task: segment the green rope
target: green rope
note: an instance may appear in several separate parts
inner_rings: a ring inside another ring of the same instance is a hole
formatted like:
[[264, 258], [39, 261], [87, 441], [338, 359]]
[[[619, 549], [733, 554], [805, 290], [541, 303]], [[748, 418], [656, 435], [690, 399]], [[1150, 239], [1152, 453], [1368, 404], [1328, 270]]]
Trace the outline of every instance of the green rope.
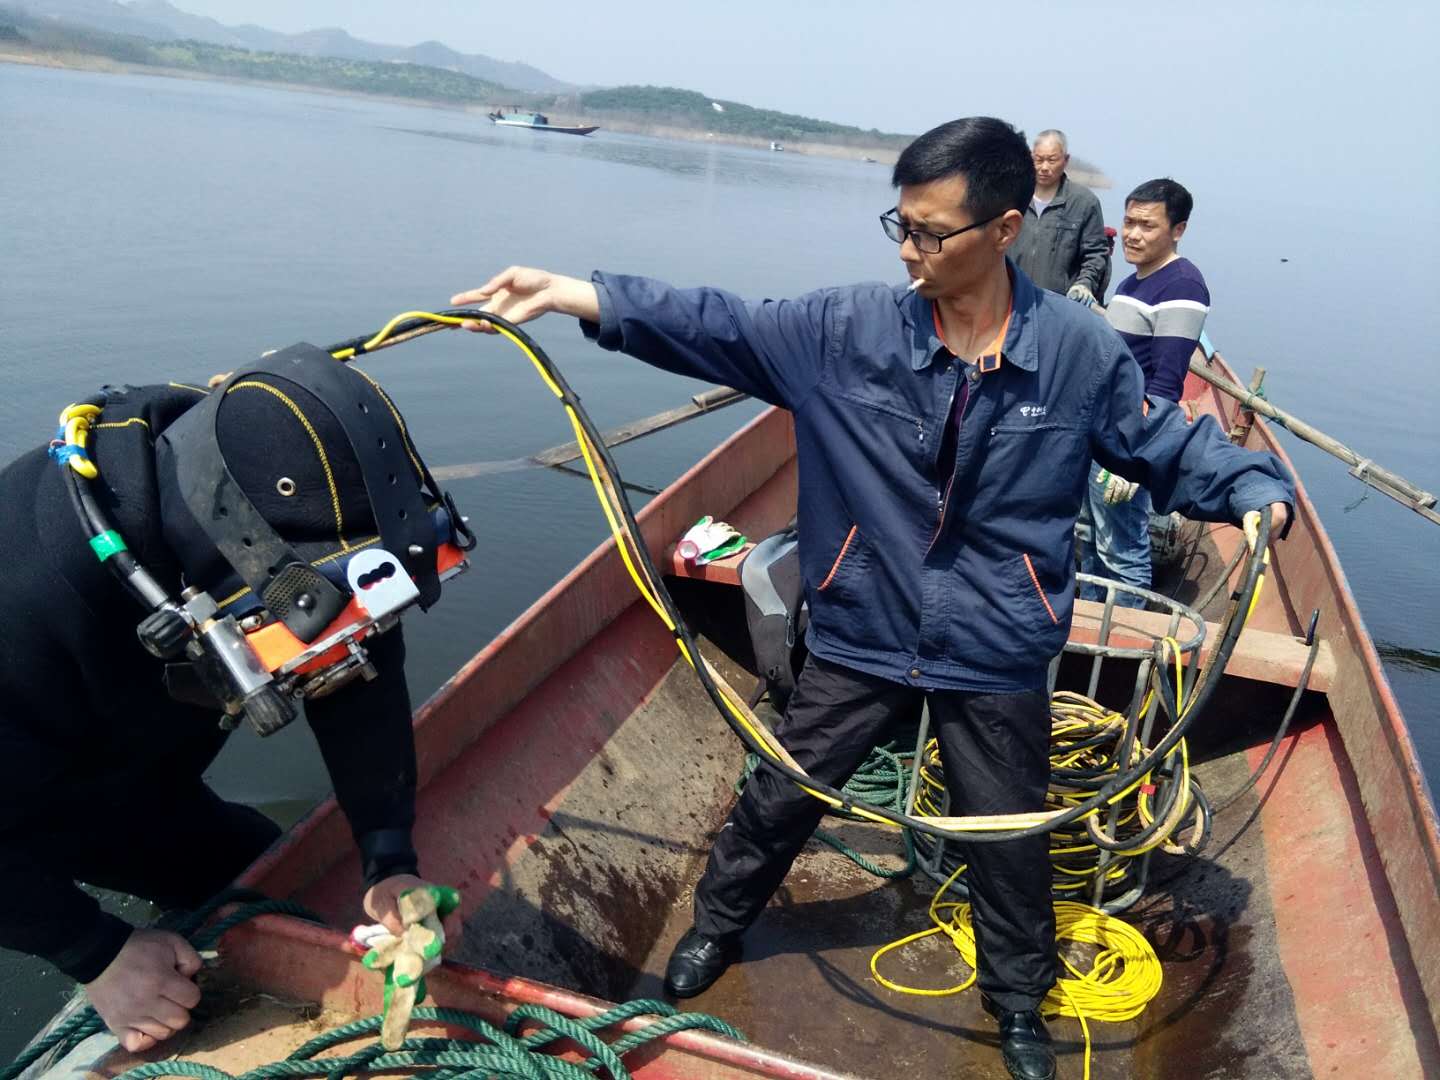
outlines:
[[[437, 1080], [489, 1077], [505, 1080], [593, 1080], [602, 1067], [612, 1080], [630, 1080], [631, 1075], [620, 1059], [626, 1052], [681, 1030], [704, 1029], [743, 1041], [743, 1036], [731, 1026], [706, 1014], [684, 1014], [662, 1001], [636, 1000], [579, 1021], [538, 1005], [520, 1006], [510, 1015], [503, 1032], [472, 1013], [448, 1008], [418, 1007], [412, 1017], [463, 1028], [484, 1040], [435, 1037], [410, 1037], [395, 1051], [387, 1051], [377, 1042], [346, 1056], [316, 1057], [321, 1052], [358, 1037], [372, 1035], [380, 1029], [381, 1017], [368, 1017], [328, 1031], [298, 1048], [286, 1060], [262, 1066], [238, 1076], [205, 1064], [181, 1060], [150, 1063], [122, 1073], [116, 1080], [149, 1080], [156, 1077], [192, 1077], [201, 1080], [278, 1080], [293, 1077], [320, 1077], [337, 1080], [364, 1072], [410, 1072], [423, 1067]], [[662, 1019], [607, 1045], [594, 1033], [639, 1015], [655, 1015]], [[542, 1046], [567, 1039], [593, 1054], [581, 1065], [539, 1052]], [[542, 1023], [541, 1029], [522, 1038], [515, 1037], [526, 1020]]]
[[[538, 1005], [520, 1006], [509, 1015], [503, 1032], [473, 1013], [440, 1007], [416, 1007], [413, 1018], [436, 1021], [469, 1031], [475, 1039], [420, 1037], [407, 1039], [397, 1050], [387, 1052], [378, 1040], [346, 1056], [316, 1057], [321, 1052], [360, 1037], [374, 1035], [382, 1026], [381, 1016], [367, 1017], [328, 1031], [302, 1045], [286, 1059], [236, 1076], [210, 1065], [181, 1060], [148, 1063], [125, 1072], [116, 1080], [148, 1080], [153, 1077], [192, 1077], [201, 1080], [277, 1080], [288, 1077], [322, 1077], [333, 1080], [368, 1072], [412, 1072], [423, 1067], [434, 1080], [497, 1078], [520, 1080], [594, 1080], [602, 1068], [611, 1080], [631, 1080], [621, 1057], [640, 1046], [682, 1030], [707, 1030], [744, 1042], [739, 1031], [717, 1018], [701, 1013], [681, 1013], [663, 1001], [637, 999], [579, 1021]], [[185, 919], [177, 929], [199, 949], [212, 948], [229, 929], [261, 914], [284, 914], [320, 923], [320, 917], [289, 901], [267, 899], [249, 889], [225, 892]], [[62, 1055], [105, 1027], [91, 1006], [69, 1018], [0, 1073], [0, 1080], [12, 1080], [50, 1050], [59, 1046]], [[657, 1021], [607, 1044], [594, 1033], [643, 1014], [659, 1017]], [[566, 1039], [591, 1055], [581, 1066], [540, 1051], [542, 1047]], [[237, 911], [207, 927], [202, 924], [223, 905], [247, 900]], [[540, 1029], [522, 1038], [517, 1033], [526, 1021], [539, 1022]]]
[[[197, 950], [213, 948], [223, 933], [239, 923], [263, 914], [284, 914], [314, 922], [322, 922], [319, 916], [292, 902], [271, 899], [251, 889], [229, 889], [222, 892], [179, 922], [174, 931], [190, 938]], [[8, 1066], [0, 1069], [0, 1080], [12, 1080], [53, 1049], [60, 1048], [60, 1055], [67, 1054], [87, 1038], [105, 1030], [105, 1025], [92, 1006], [87, 1005], [59, 1025], [43, 1039], [37, 1041]], [[213, 926], [202, 930], [203, 923], [219, 908], [231, 903], [242, 903], [246, 905]]]
[[[907, 811], [911, 768], [909, 762], [919, 728], [909, 733], [909, 742], [904, 736], [875, 747], [843, 787], [843, 793], [859, 801], [903, 813]], [[911, 829], [901, 829], [905, 855], [904, 865], [896, 870], [872, 862], [827, 830], [817, 829], [814, 838], [834, 849], [866, 872], [881, 878], [897, 880], [907, 878], [917, 867], [917, 855]], [[758, 764], [758, 756], [752, 753], [747, 756], [742, 772], [734, 787], [737, 793], [741, 792]], [[862, 820], [844, 811], [832, 810], [833, 814], [853, 820]]]
[[0, 1080], [12, 1080], [56, 1046], [63, 1045], [66, 1053], [81, 1042], [93, 1035], [105, 1030], [105, 1026], [93, 1008], [87, 1006], [64, 1021], [47, 1036], [27, 1049], [10, 1065], [0, 1070]]

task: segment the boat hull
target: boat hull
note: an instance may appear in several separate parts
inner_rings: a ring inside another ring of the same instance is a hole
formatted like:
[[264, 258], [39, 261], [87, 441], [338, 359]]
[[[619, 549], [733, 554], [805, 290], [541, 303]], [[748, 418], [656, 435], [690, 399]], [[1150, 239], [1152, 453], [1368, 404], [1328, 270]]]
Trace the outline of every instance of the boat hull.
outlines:
[[497, 126], [519, 128], [554, 133], [577, 135], [589, 135], [599, 129], [598, 125], [592, 126], [572, 126], [528, 123], [523, 121], [501, 120], [491, 120]]
[[[1434, 951], [1411, 945], [1439, 939], [1434, 820], [1402, 721], [1320, 521], [1301, 487], [1291, 536], [1276, 547], [1273, 579], [1196, 742], [1197, 767], [1210, 791], [1233, 791], [1258, 761], [1298, 674], [1304, 625], [1319, 606], [1328, 654], [1270, 776], [1220, 822], [1222, 846], [1197, 867], [1161, 860], [1172, 881], [1133, 912], [1167, 964], [1163, 994], [1138, 1021], [1098, 1027], [1094, 1076], [1424, 1075], [1439, 1068]], [[689, 895], [743, 755], [675, 656], [672, 638], [637, 597], [612, 542], [602, 545], [467, 664], [415, 716], [420, 785], [417, 845], [426, 874], [461, 887], [467, 931], [457, 957], [429, 979], [434, 999], [498, 1020], [519, 1005], [538, 1002], [579, 1017], [605, 1008], [604, 1000], [657, 995], [664, 956], [689, 920]], [[750, 1047], [692, 1031], [669, 1037], [633, 1062], [637, 1077], [890, 1075], [898, 1063], [958, 1071], [995, 1067], [992, 1029], [973, 994], [937, 999], [900, 998], [871, 983], [865, 961], [876, 945], [926, 926], [919, 883], [880, 886], [829, 851], [807, 852], [748, 940], [743, 963], [693, 1004], [747, 1031]], [[639, 516], [643, 535], [715, 663], [742, 692], [750, 686], [734, 558], [695, 569], [676, 559], [671, 545], [703, 512], [719, 515], [755, 538], [781, 527], [793, 514], [797, 485], [791, 417], [768, 410], [659, 495]], [[345, 950], [342, 932], [268, 916], [225, 937], [227, 978], [357, 1016], [379, 1007], [379, 982]], [[244, 876], [243, 884], [306, 903], [341, 928], [359, 920], [359, 878], [347, 825], [332, 799], [314, 810]], [[922, 957], [916, 980], [943, 986], [958, 976], [945, 952]], [[885, 861], [892, 839], [870, 826], [844, 826], [866, 853]], [[1205, 536], [1206, 565], [1222, 567], [1238, 539], [1226, 529]], [[1232, 420], [1229, 409], [1192, 380], [1193, 407]], [[1093, 610], [1078, 604], [1075, 635], [1093, 632]], [[1251, 443], [1279, 450], [1261, 423]], [[113, 1075], [127, 1060], [115, 1055], [96, 1075]], [[1068, 1020], [1055, 1026], [1064, 1041], [1079, 1038]]]

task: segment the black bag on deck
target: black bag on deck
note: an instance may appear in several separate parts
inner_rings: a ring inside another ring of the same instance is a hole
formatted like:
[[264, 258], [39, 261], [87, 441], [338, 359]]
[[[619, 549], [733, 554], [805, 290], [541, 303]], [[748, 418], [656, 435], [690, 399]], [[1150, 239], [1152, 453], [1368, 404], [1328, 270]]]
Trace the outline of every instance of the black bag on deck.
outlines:
[[805, 654], [804, 633], [808, 619], [798, 555], [798, 535], [793, 522], [789, 526], [757, 543], [739, 567], [748, 627], [756, 660], [756, 669], [768, 691], [774, 707], [782, 713], [794, 687]]

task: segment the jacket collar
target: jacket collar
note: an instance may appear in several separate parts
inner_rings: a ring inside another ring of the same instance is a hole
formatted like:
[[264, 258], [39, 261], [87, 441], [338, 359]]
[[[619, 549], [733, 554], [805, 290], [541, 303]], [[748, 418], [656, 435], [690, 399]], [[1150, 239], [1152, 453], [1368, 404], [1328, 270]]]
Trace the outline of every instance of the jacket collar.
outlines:
[[[1003, 362], [1013, 364], [1023, 370], [1034, 372], [1038, 366], [1038, 345], [1035, 324], [1040, 291], [1007, 255], [1006, 265], [1011, 277], [1013, 313], [1002, 351]], [[911, 338], [911, 367], [918, 372], [928, 366], [946, 348], [936, 333], [933, 302], [913, 292], [908, 294], [906, 317], [910, 324]]]
[[[1052, 208], [1065, 205], [1067, 197], [1068, 181], [1068, 174], [1063, 173], [1055, 194], [1050, 201], [1046, 204], [1047, 211]], [[1035, 213], [1033, 203], [1026, 207], [1027, 213]]]

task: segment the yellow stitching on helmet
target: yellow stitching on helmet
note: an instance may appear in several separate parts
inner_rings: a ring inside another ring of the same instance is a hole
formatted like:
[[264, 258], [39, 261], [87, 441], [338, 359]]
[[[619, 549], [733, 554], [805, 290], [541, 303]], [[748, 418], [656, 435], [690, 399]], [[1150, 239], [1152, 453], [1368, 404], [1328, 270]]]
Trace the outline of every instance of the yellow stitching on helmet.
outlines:
[[361, 369], [351, 363], [350, 367], [364, 378], [372, 387], [384, 402], [389, 410], [401, 433], [407, 454], [410, 458], [417, 475], [417, 480], [423, 480], [423, 470], [417, 455], [413, 448], [405, 425], [402, 418], [389, 398], [377, 382]]
[[256, 388], [268, 392], [284, 403], [302, 424], [312, 440], [323, 468], [330, 493], [336, 521], [337, 535], [343, 553], [350, 550], [343, 533], [343, 519], [338, 491], [324, 447], [316, 431], [296, 403], [283, 392], [268, 384], [254, 381], [244, 381], [233, 384], [227, 391], [227, 395], [241, 388]]
[[122, 428], [133, 425], [140, 425], [149, 430], [149, 426], [148, 421], [143, 418], [137, 417], [133, 417], [122, 421], [103, 422], [92, 425], [94, 429], [115, 428]]
[[249, 587], [245, 586], [229, 596], [217, 602], [217, 608], [223, 608], [227, 606], [252, 591]]
[[350, 554], [379, 542], [381, 538], [376, 536], [356, 544], [350, 545], [347, 550], [337, 551], [312, 561], [311, 565], [317, 567], [322, 564], [332, 561], [345, 555]]
[[171, 381], [167, 385], [173, 388], [190, 390], [208, 396], [209, 390], [207, 389], [179, 382]]

